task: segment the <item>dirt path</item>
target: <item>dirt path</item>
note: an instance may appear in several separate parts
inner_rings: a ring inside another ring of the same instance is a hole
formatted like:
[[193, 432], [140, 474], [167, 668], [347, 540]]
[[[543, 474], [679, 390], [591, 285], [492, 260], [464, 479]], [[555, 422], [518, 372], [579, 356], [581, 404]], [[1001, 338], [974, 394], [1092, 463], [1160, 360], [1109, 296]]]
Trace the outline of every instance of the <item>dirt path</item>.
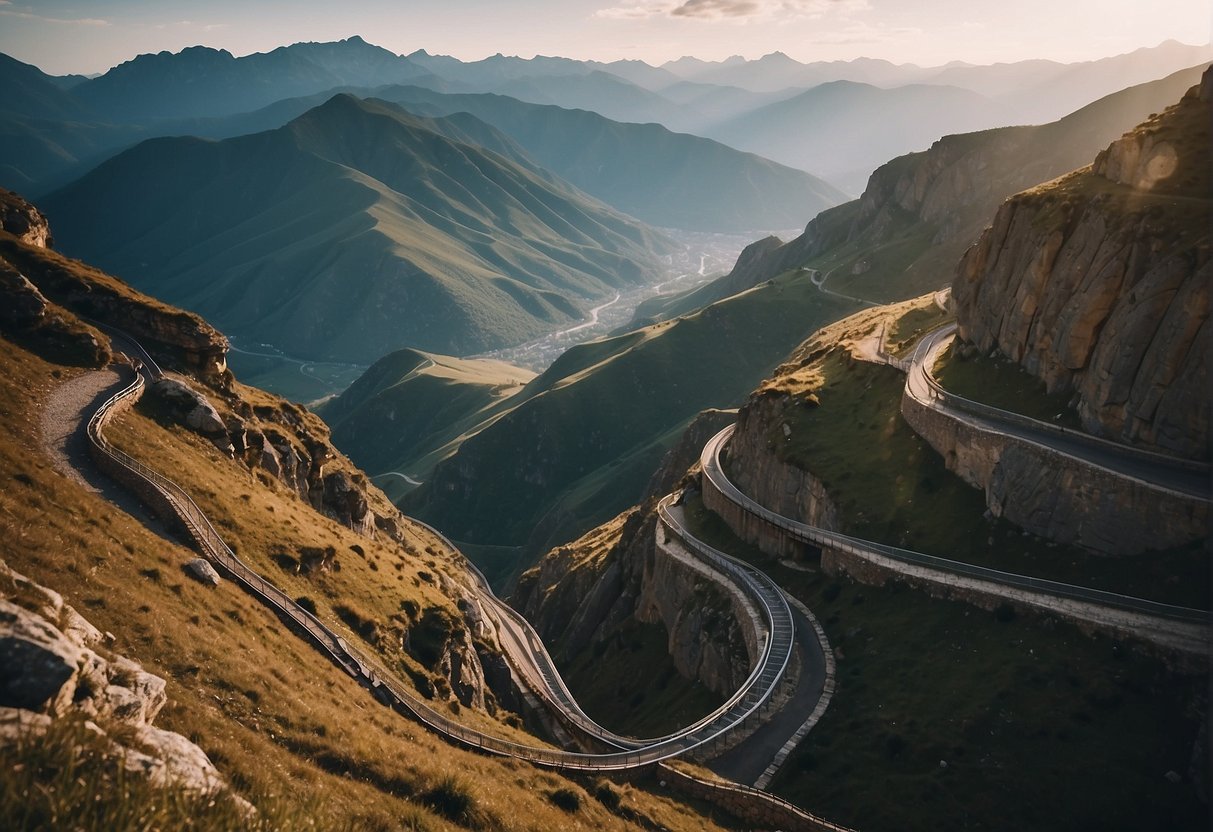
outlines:
[[43, 402], [40, 420], [42, 448], [58, 471], [87, 490], [100, 495], [165, 539], [178, 542], [177, 538], [133, 494], [104, 475], [94, 465], [88, 450], [87, 423], [92, 414], [105, 401], [131, 381], [130, 369], [110, 366], [100, 370], [88, 372], [62, 382]]
[[115, 368], [109, 367], [102, 370], [86, 373], [63, 382], [44, 402], [41, 415], [41, 435], [43, 448], [58, 471], [94, 492], [100, 491], [94, 476], [84, 476], [92, 468], [87, 449], [87, 421], [99, 404], [122, 387], [124, 379]]

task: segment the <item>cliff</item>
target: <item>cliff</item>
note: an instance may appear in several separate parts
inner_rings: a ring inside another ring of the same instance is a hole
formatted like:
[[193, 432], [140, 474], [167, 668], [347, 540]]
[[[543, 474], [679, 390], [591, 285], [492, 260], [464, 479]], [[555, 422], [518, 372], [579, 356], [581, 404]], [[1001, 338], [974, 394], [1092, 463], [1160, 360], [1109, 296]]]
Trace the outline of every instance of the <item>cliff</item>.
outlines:
[[679, 545], [661, 535], [652, 503], [644, 509], [633, 510], [591, 531], [578, 540], [554, 550], [521, 576], [512, 599], [548, 644], [555, 644], [554, 656], [565, 662], [610, 640], [631, 622], [660, 625], [666, 634], [666, 646], [672, 663], [682, 677], [702, 683], [707, 689], [723, 696], [738, 688], [749, 672], [755, 639], [753, 627], [742, 627], [740, 609], [733, 598], [702, 572], [689, 564]]
[[967, 247], [975, 241], [1000, 203], [1010, 195], [1086, 164], [1099, 149], [1150, 114], [1172, 102], [1199, 78], [1201, 67], [1196, 67], [1104, 97], [1057, 121], [1041, 125], [1010, 127], [943, 136], [927, 150], [895, 158], [875, 169], [859, 199], [819, 213], [800, 236], [782, 245], [772, 237], [749, 246], [729, 275], [692, 293], [697, 302], [724, 297], [751, 287], [791, 269], [809, 265], [833, 272], [832, 284], [847, 274], [862, 276], [865, 297], [901, 300], [938, 287]]
[[1210, 197], [1210, 120], [1213, 115], [1213, 81], [1207, 71], [1200, 86], [1192, 88], [1179, 103], [1145, 122], [1102, 151], [1091, 166], [1015, 196], [1000, 208], [992, 225], [959, 264], [953, 287], [961, 338], [986, 351], [996, 349], [1044, 381], [1051, 392], [1072, 390], [1086, 430], [1124, 442], [1192, 458], [1209, 459], [1209, 289], [1213, 273], [1210, 253], [1213, 201]]

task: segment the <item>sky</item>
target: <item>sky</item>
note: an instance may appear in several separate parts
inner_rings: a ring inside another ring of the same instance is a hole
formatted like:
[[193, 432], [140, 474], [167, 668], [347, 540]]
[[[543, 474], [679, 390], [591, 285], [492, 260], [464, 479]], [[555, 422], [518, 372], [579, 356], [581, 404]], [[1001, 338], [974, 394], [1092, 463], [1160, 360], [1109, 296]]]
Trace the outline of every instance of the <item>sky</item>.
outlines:
[[753, 59], [778, 50], [800, 61], [843, 60], [864, 56], [931, 66], [956, 60], [982, 64], [1042, 57], [1067, 62], [1096, 59], [1173, 39], [1192, 44], [1209, 43], [1213, 29], [1213, 5], [1207, 0], [342, 0], [0, 0], [0, 51], [52, 74], [98, 73], [142, 53], [203, 45], [227, 49], [238, 56], [300, 41], [332, 41], [355, 35], [404, 55], [417, 49], [473, 61], [499, 52], [528, 58], [538, 54], [597, 60], [640, 59], [656, 65], [686, 55], [717, 61], [736, 54]]

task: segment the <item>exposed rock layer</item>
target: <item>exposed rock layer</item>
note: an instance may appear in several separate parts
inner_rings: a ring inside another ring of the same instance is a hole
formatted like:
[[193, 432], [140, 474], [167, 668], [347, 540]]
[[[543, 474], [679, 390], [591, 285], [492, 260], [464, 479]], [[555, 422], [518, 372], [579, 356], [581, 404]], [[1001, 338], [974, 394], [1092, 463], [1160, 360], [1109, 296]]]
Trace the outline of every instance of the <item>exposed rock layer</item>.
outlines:
[[1209, 164], [1212, 80], [1207, 71], [1202, 86], [1191, 91], [1176, 105], [1110, 145], [1091, 167], [1013, 197], [999, 209], [992, 226], [962, 260], [953, 287], [961, 338], [986, 350], [997, 349], [1046, 382], [1049, 391], [1073, 391], [1084, 426], [1095, 434], [1188, 457], [1209, 458], [1209, 293], [1213, 278], [1210, 229], [1213, 225]]

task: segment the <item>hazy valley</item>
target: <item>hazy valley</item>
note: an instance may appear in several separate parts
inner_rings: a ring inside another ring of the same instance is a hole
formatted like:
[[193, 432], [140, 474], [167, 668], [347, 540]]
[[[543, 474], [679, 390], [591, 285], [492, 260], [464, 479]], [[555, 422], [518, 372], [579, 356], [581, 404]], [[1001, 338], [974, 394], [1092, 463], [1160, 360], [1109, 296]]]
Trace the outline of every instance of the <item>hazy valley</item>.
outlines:
[[0, 826], [15, 829], [840, 829], [1206, 829], [1210, 816], [1210, 287], [1213, 283], [1213, 49], [1170, 42], [1097, 60], [926, 64], [859, 59], [598, 60], [497, 55], [480, 60], [374, 46], [370, 35], [243, 54], [203, 46], [140, 55], [95, 76], [57, 75], [0, 55], [0, 353], [3, 363], [0, 531]]

